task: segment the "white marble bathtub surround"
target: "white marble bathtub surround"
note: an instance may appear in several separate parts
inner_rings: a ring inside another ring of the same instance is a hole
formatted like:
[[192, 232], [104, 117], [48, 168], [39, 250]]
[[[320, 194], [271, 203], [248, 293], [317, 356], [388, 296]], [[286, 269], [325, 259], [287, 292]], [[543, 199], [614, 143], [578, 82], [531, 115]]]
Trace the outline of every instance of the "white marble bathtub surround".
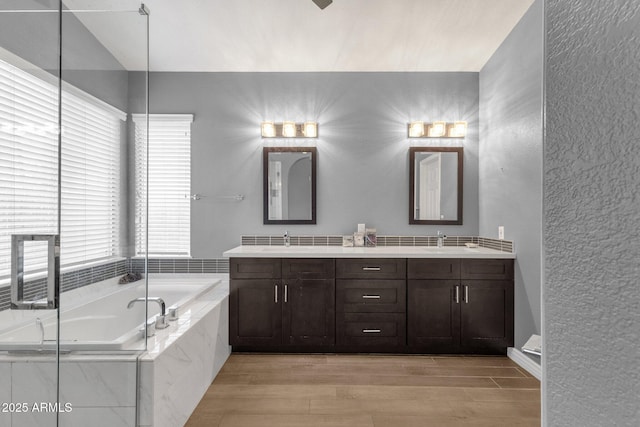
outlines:
[[[11, 380], [12, 376], [11, 371], [11, 367], [10, 363], [0, 363], [0, 402], [11, 402]], [[8, 413], [0, 413], [0, 427], [11, 427], [11, 415]]]
[[228, 279], [223, 281], [189, 306], [169, 328], [159, 331], [148, 343], [148, 352], [140, 358], [140, 426], [169, 427], [183, 425], [193, 411], [230, 354], [230, 348], [228, 338]]
[[60, 368], [60, 393], [62, 401], [72, 403], [74, 407], [114, 407], [131, 406], [135, 408], [136, 400], [136, 360], [121, 361], [93, 361], [73, 362], [61, 361]]
[[94, 427], [136, 427], [136, 411], [135, 407], [116, 407], [74, 408], [72, 412], [60, 414], [60, 427], [85, 427], [89, 426]]
[[[71, 404], [72, 411], [64, 417], [65, 421], [62, 425], [123, 426], [135, 426], [136, 385], [136, 357], [128, 357], [128, 360], [91, 360], [90, 356], [62, 356], [60, 363], [60, 402]], [[12, 392], [8, 402], [27, 402], [30, 406], [39, 403], [56, 402], [56, 363], [52, 361], [39, 361], [33, 357], [25, 357], [22, 362], [17, 355], [12, 362], [0, 365], [10, 367], [11, 371], [10, 375]], [[51, 414], [31, 412], [24, 414], [13, 414], [13, 427], [48, 425]], [[74, 417], [84, 414], [93, 414], [97, 417], [95, 422], [83, 424]], [[110, 424], [107, 420], [122, 420], [125, 415], [129, 417], [125, 423]]]
[[[172, 284], [180, 288], [192, 285], [198, 298], [186, 302], [177, 321], [172, 321], [169, 328], [160, 331], [148, 341], [148, 351], [143, 353], [136, 352], [98, 353], [77, 351], [61, 355], [60, 368], [61, 403], [72, 403], [73, 412], [61, 414], [61, 426], [163, 426], [172, 427], [184, 424], [230, 354], [228, 335], [228, 274], [192, 275], [162, 275], [150, 279], [164, 286]], [[0, 397], [2, 401], [55, 402], [55, 360], [53, 356], [8, 354], [0, 352]], [[0, 427], [25, 427], [54, 425], [56, 415], [31, 412], [11, 417], [0, 416]], [[124, 286], [111, 282], [91, 295], [91, 286], [75, 290], [91, 299], [109, 292], [116, 292]], [[203, 282], [211, 283], [224, 280], [204, 293], [199, 291]], [[139, 383], [139, 420], [136, 420], [136, 387]], [[74, 301], [80, 304], [81, 297]]]

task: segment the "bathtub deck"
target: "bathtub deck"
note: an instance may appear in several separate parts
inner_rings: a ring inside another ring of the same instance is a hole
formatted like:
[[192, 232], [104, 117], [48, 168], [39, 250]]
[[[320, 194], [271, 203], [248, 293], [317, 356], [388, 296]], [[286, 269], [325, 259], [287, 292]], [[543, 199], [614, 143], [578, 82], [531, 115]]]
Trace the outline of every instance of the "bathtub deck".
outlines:
[[296, 426], [315, 427], [403, 427], [458, 426], [493, 427], [506, 426], [540, 426], [540, 382], [506, 357], [476, 357], [333, 355], [279, 355], [233, 354], [228, 360], [187, 423], [186, 427], [243, 427], [264, 426], [292, 427]]

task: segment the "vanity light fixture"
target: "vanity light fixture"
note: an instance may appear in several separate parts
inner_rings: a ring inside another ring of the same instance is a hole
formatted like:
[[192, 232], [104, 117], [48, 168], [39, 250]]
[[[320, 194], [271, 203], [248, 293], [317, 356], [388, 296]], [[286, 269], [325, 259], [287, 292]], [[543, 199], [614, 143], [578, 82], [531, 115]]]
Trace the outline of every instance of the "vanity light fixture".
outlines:
[[261, 134], [263, 138], [271, 138], [276, 136], [276, 130], [275, 123], [271, 121], [266, 121], [261, 123]]
[[442, 121], [436, 121], [438, 122], [434, 122], [428, 126], [428, 136], [431, 137], [441, 137], [445, 135], [446, 133], [446, 122]]
[[457, 121], [452, 123], [448, 123], [444, 121], [435, 121], [430, 123], [426, 123], [421, 121], [414, 121], [409, 123], [408, 128], [408, 134], [409, 138], [462, 138], [466, 137], [467, 121]]
[[308, 121], [303, 123], [298, 123], [291, 121], [286, 121], [278, 123], [275, 123], [271, 121], [265, 121], [261, 123], [261, 134], [262, 138], [318, 138], [318, 126], [317, 122]]
[[310, 138], [316, 138], [317, 136], [317, 123], [315, 122], [305, 122], [302, 127], [302, 133], [305, 137]]
[[467, 122], [465, 121], [458, 121], [448, 125], [448, 137], [458, 138], [465, 137], [466, 133], [467, 126]]
[[291, 121], [284, 121], [282, 125], [282, 136], [285, 137], [289, 138], [296, 137], [297, 134], [296, 123]]
[[409, 137], [415, 138], [423, 136], [425, 127], [423, 121], [414, 121], [409, 124]]

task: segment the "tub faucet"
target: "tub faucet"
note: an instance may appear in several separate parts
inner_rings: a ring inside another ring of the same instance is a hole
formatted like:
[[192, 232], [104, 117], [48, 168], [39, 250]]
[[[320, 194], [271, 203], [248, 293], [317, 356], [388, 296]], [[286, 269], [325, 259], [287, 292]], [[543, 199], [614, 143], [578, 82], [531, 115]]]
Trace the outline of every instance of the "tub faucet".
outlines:
[[284, 243], [285, 247], [289, 247], [290, 245], [290, 237], [288, 231], [285, 231], [283, 238], [284, 238]]
[[[155, 324], [156, 329], [163, 329], [168, 327], [169, 323], [167, 322], [166, 311], [166, 307], [165, 303], [163, 299], [158, 297], [150, 297], [147, 300], [156, 302], [160, 305], [161, 312], [156, 319]], [[146, 302], [147, 298], [141, 297], [130, 301], [127, 306], [128, 309], [132, 308], [133, 305], [137, 302]]]
[[437, 231], [437, 246], [438, 248], [442, 248], [444, 245], [444, 239], [446, 239], [448, 237], [441, 232], [442, 231]]

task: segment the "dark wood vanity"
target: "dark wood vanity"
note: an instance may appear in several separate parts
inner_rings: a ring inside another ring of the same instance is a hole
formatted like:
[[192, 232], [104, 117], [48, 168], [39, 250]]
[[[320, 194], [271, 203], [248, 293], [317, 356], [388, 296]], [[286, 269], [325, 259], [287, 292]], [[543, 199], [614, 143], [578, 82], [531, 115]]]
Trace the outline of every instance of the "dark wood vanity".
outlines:
[[313, 352], [506, 354], [506, 348], [513, 345], [513, 282], [514, 259], [434, 258], [270, 258], [230, 257], [230, 343], [235, 351]]

